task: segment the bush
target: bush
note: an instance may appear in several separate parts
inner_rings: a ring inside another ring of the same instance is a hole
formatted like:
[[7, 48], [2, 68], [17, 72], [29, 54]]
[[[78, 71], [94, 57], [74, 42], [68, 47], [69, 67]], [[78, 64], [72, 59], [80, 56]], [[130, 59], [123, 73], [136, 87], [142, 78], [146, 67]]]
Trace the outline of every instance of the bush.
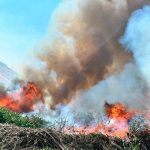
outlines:
[[22, 116], [22, 115], [8, 110], [4, 108], [0, 108], [0, 123], [3, 123], [14, 124], [21, 127], [27, 127], [34, 128], [38, 128], [43, 126], [46, 125], [46, 121], [45, 121], [41, 118], [37, 116], [28, 117], [26, 116]]

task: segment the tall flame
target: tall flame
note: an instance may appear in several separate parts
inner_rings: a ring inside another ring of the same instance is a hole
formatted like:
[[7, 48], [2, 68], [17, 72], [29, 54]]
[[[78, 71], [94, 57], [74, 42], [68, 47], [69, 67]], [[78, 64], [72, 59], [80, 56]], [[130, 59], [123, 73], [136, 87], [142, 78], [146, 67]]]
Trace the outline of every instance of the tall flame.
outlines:
[[20, 113], [25, 112], [29, 112], [33, 111], [33, 107], [36, 102], [41, 101], [42, 101], [42, 94], [40, 90], [37, 85], [31, 82], [30, 82], [25, 85], [21, 86], [21, 87], [18, 92], [14, 92], [10, 94], [2, 94], [1, 92], [0, 97], [0, 107], [3, 107], [15, 112], [19, 112]]
[[130, 121], [131, 117], [132, 119], [133, 114], [130, 112], [128, 112], [127, 107], [121, 103], [112, 104], [108, 104], [106, 101], [105, 106], [106, 115], [108, 116], [108, 118], [112, 119], [116, 119], [122, 121], [123, 120]]
[[[121, 138], [125, 138], [126, 137], [128, 132], [129, 132], [129, 122], [133, 117], [135, 115], [136, 111], [129, 111], [127, 107], [124, 105], [120, 103], [112, 104], [108, 104], [106, 101], [105, 106], [105, 110], [107, 118], [107, 120], [104, 124], [104, 122], [100, 122], [94, 126], [90, 126], [86, 127], [87, 126], [77, 127], [78, 128], [74, 127], [73, 130], [73, 132], [83, 134], [97, 133], [101, 133], [108, 136], [112, 136]], [[72, 131], [72, 129], [66, 127], [65, 132]]]

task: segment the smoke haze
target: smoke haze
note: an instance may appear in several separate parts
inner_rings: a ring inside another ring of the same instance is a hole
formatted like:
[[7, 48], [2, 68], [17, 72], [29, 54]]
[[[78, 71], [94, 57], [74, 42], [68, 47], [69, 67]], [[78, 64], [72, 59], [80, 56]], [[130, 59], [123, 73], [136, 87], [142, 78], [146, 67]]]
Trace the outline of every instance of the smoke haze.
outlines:
[[[149, 102], [149, 97], [150, 75], [148, 70], [149, 64], [149, 45], [148, 43], [149, 37], [148, 33], [150, 33], [149, 28], [150, 12], [148, 6], [141, 9], [133, 13], [127, 24], [127, 22], [129, 17], [133, 11], [150, 3], [148, 0], [100, 0], [71, 0], [73, 1], [65, 0], [62, 3], [56, 11], [53, 17], [53, 25], [49, 31], [49, 35], [43, 43], [38, 48], [39, 53], [35, 55], [36, 60], [39, 67], [31, 65], [31, 64], [25, 68], [25, 78], [30, 81], [35, 82], [43, 91], [45, 95], [45, 101], [49, 107], [56, 109], [56, 114], [62, 117], [68, 114], [71, 121], [75, 114], [82, 113], [91, 113], [97, 116], [102, 112], [105, 100], [112, 103], [120, 101], [130, 106], [142, 109], [145, 108], [144, 104]], [[124, 36], [121, 39], [119, 44], [119, 38], [124, 34]], [[127, 25], [125, 35], [124, 31], [126, 24]], [[51, 114], [51, 110], [46, 111]]]

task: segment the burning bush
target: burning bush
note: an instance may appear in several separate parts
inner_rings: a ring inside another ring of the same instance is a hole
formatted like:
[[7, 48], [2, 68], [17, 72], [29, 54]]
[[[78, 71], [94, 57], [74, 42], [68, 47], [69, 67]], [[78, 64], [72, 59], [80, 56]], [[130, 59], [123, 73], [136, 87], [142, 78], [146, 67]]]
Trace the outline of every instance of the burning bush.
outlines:
[[21, 113], [26, 112], [26, 113], [29, 112], [33, 111], [34, 104], [38, 102], [38, 101], [42, 101], [42, 93], [39, 88], [35, 83], [30, 82], [26, 83], [22, 83], [24, 84], [18, 83], [19, 87], [18, 89], [15, 89], [15, 91], [10, 91], [10, 94], [8, 91], [4, 92], [0, 92], [0, 107], [4, 107], [12, 111]]

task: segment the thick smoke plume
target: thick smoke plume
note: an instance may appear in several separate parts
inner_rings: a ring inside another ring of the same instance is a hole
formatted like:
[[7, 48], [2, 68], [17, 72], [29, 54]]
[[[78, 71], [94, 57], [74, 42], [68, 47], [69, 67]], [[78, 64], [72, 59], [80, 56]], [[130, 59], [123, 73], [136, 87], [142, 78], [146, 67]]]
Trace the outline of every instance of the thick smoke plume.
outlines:
[[122, 37], [121, 42], [126, 48], [134, 54], [133, 56], [135, 60], [135, 62], [139, 70], [141, 71], [142, 75], [142, 76], [145, 80], [147, 84], [148, 88], [146, 102], [148, 108], [150, 104], [150, 69], [149, 71], [150, 63], [150, 42], [149, 44], [150, 37], [149, 32], [150, 34], [150, 6], [146, 6], [142, 9], [138, 10], [134, 12], [129, 20], [129, 22], [124, 36]]
[[[132, 55], [133, 51], [129, 52], [123, 50], [122, 46], [117, 42], [122, 33], [129, 16], [134, 10], [150, 2], [147, 0], [110, 0], [76, 0], [68, 1], [70, 0], [65, 0], [56, 11], [53, 18], [53, 26], [50, 31], [51, 38], [47, 38], [46, 42], [39, 48], [39, 54], [37, 54], [37, 60], [40, 67], [35, 69], [35, 67], [26, 67], [26, 73], [27, 80], [33, 81], [39, 85], [45, 94], [46, 97], [51, 97], [49, 101], [51, 107], [55, 107], [59, 103], [63, 104], [67, 104], [75, 99], [80, 92], [89, 90], [90, 91], [98, 84], [112, 74], [119, 73], [124, 67], [124, 65], [132, 60]], [[103, 93], [98, 93], [96, 94], [100, 95]], [[92, 98], [91, 101], [95, 101]], [[104, 102], [104, 99], [101, 101]]]
[[150, 37], [149, 32], [150, 34], [150, 7], [148, 6], [146, 6], [142, 9], [138, 10], [134, 12], [129, 20], [128, 26], [126, 30], [125, 34], [121, 40], [121, 42], [128, 50], [132, 52], [135, 60], [138, 67], [142, 73], [148, 84], [150, 87], [150, 72], [149, 68], [150, 64], [150, 42], [149, 44]]

